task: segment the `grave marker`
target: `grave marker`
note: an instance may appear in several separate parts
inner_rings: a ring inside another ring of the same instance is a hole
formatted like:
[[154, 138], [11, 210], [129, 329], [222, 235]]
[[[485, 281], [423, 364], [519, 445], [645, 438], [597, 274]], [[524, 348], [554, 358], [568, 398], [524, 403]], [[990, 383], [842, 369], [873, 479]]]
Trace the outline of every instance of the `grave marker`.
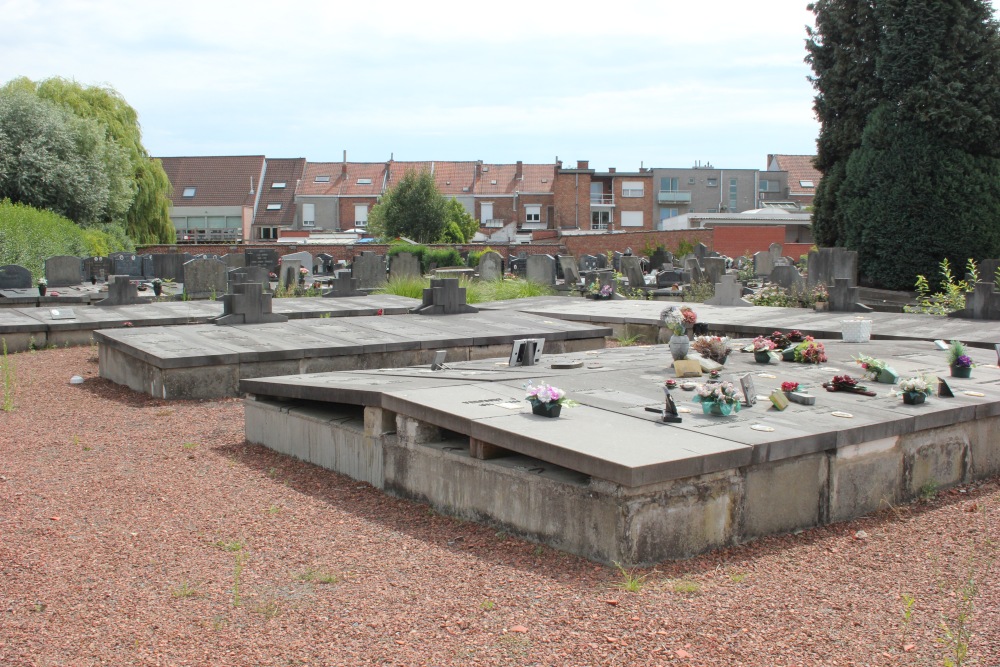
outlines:
[[480, 258], [478, 265], [479, 277], [481, 281], [498, 281], [503, 279], [503, 258], [499, 253], [492, 251], [486, 251]]
[[188, 298], [196, 299], [217, 297], [225, 294], [227, 289], [227, 271], [225, 263], [218, 259], [194, 259], [184, 264], [184, 295]]
[[0, 289], [26, 289], [33, 287], [33, 282], [31, 272], [26, 268], [19, 265], [9, 264], [0, 266]]
[[49, 287], [59, 287], [79, 285], [83, 280], [83, 262], [81, 258], [74, 256], [60, 255], [47, 258], [45, 262], [45, 275]]

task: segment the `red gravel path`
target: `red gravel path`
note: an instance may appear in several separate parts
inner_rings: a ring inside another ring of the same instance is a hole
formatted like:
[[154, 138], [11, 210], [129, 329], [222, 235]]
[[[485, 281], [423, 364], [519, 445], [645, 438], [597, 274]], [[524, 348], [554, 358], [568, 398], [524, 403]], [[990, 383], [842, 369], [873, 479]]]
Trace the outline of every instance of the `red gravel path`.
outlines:
[[[950, 653], [941, 621], [956, 629], [964, 581], [974, 579], [967, 665], [1000, 666], [999, 491], [997, 480], [947, 492], [931, 502], [894, 508], [861, 520], [774, 538], [634, 573], [643, 583], [638, 593], [623, 590], [619, 571], [432, 512], [426, 506], [385, 496], [369, 486], [244, 443], [241, 401], [166, 402], [147, 398], [98, 378], [92, 349], [76, 348], [10, 355], [16, 371], [14, 411], [0, 414], [0, 665], [622, 665], [940, 665]], [[903, 622], [906, 595], [913, 598], [910, 622]], [[84, 385], [67, 384], [73, 373], [87, 377]]]

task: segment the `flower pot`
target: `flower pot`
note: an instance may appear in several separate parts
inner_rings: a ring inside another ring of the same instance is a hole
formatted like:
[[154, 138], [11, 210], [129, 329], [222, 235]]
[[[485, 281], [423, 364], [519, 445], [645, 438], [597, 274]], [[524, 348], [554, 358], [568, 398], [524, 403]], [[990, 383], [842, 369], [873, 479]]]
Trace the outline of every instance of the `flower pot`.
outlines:
[[38, 284], [38, 288], [40, 296], [45, 296], [46, 294], [47, 289], [47, 285], [42, 284]]
[[754, 350], [754, 356], [755, 362], [760, 363], [766, 364], [771, 362], [771, 356], [769, 351], [765, 350]]
[[793, 345], [781, 351], [783, 361], [795, 361], [795, 349]]
[[875, 378], [876, 382], [890, 384], [895, 384], [898, 380], [898, 373], [891, 368], [887, 367], [879, 372]]
[[97, 280], [96, 276], [91, 276], [90, 280], [92, 285], [96, 285]]
[[923, 392], [904, 392], [902, 396], [904, 404], [913, 405], [921, 404], [925, 402], [926, 396]]
[[870, 341], [872, 322], [871, 320], [857, 319], [851, 320], [842, 320], [842, 338], [844, 342], [853, 343], [866, 343]]
[[814, 303], [814, 310], [817, 312], [827, 312], [829, 309], [829, 302], [825, 301], [818, 301]]
[[950, 368], [952, 377], [961, 378], [966, 379], [971, 377], [972, 367], [961, 367], [952, 365]]
[[561, 408], [562, 407], [560, 403], [552, 402], [551, 401], [547, 403], [539, 401], [532, 401], [532, 410], [533, 414], [550, 418], [556, 418], [560, 416]]
[[153, 291], [155, 296], [157, 297], [161, 296], [162, 292], [162, 284], [153, 283]]
[[740, 407], [740, 403], [723, 403], [711, 401], [702, 401], [701, 403], [704, 414], [715, 416], [728, 416], [734, 412], [739, 412]]
[[668, 342], [668, 344], [673, 360], [682, 360], [686, 358], [689, 350], [690, 342], [686, 335], [673, 334]]

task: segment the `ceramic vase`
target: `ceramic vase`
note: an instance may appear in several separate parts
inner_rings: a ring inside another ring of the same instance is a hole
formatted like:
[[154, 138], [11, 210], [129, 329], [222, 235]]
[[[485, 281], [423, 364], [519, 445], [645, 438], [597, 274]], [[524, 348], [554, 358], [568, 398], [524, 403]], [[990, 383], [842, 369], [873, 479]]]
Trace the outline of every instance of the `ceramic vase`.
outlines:
[[686, 335], [681, 335], [673, 334], [668, 342], [669, 349], [674, 360], [682, 360], [686, 358], [689, 350], [690, 342]]

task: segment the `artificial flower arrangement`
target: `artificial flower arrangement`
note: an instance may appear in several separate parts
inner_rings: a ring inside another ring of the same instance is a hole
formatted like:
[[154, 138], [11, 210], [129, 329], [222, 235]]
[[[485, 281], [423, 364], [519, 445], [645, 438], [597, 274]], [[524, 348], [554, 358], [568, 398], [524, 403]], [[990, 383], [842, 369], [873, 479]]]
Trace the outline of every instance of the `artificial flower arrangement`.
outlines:
[[952, 340], [949, 345], [948, 352], [948, 361], [951, 371], [952, 377], [967, 378], [971, 377], [971, 371], [975, 364], [967, 352], [965, 345], [957, 340]]
[[865, 372], [865, 376], [872, 380], [877, 382], [892, 383], [898, 379], [897, 373], [883, 360], [861, 354], [853, 360], [860, 365]]
[[306, 276], [304, 275], [308, 275], [309, 271], [304, 267], [300, 267], [299, 271], [301, 275]]
[[728, 415], [733, 412], [740, 412], [740, 400], [734, 383], [725, 382], [702, 384], [697, 387], [693, 401], [702, 404], [704, 414], [715, 414]]
[[770, 337], [758, 336], [752, 342], [754, 352], [764, 352], [773, 350], [777, 347], [775, 343]]
[[42, 286], [46, 286], [48, 281], [45, 277], [41, 277], [40, 279], [39, 277], [37, 284]]
[[831, 392], [843, 392], [854, 393], [869, 396], [876, 396], [875, 392], [868, 391], [867, 387], [859, 384], [857, 380], [847, 375], [835, 376], [830, 382], [824, 382], [822, 386]]
[[926, 397], [931, 395], [933, 381], [921, 376], [915, 376], [900, 381], [899, 384], [900, 393], [903, 397], [904, 403], [911, 404], [916, 404], [923, 403]]
[[663, 325], [673, 333], [673, 335], [680, 336], [685, 335], [686, 326], [685, 317], [680, 308], [674, 306], [661, 310], [660, 319]]
[[781, 383], [781, 391], [787, 393], [791, 393], [797, 391], [799, 387], [799, 383], [792, 381], [786, 381]]
[[812, 363], [817, 364], [827, 362], [827, 357], [823, 343], [814, 340], [813, 336], [806, 336], [803, 341], [794, 347], [794, 361], [804, 363]]
[[574, 407], [579, 403], [565, 397], [565, 392], [557, 387], [543, 383], [536, 385], [530, 380], [525, 386], [526, 392], [525, 398], [531, 405], [534, 413], [549, 416], [558, 416], [561, 406]]
[[783, 349], [788, 347], [793, 343], [803, 342], [803, 334], [798, 330], [793, 330], [786, 334], [777, 329], [769, 337], [774, 344], [776, 349]]
[[826, 285], [822, 283], [818, 283], [812, 290], [812, 294], [814, 301], [819, 302], [827, 302], [829, 299], [829, 294]]
[[680, 309], [684, 319], [684, 323], [686, 327], [692, 327], [696, 324], [698, 320], [697, 315], [693, 309], [687, 306], [682, 306]]
[[704, 357], [721, 364], [725, 363], [730, 352], [729, 337], [709, 336], [697, 336], [690, 345], [693, 349]]

